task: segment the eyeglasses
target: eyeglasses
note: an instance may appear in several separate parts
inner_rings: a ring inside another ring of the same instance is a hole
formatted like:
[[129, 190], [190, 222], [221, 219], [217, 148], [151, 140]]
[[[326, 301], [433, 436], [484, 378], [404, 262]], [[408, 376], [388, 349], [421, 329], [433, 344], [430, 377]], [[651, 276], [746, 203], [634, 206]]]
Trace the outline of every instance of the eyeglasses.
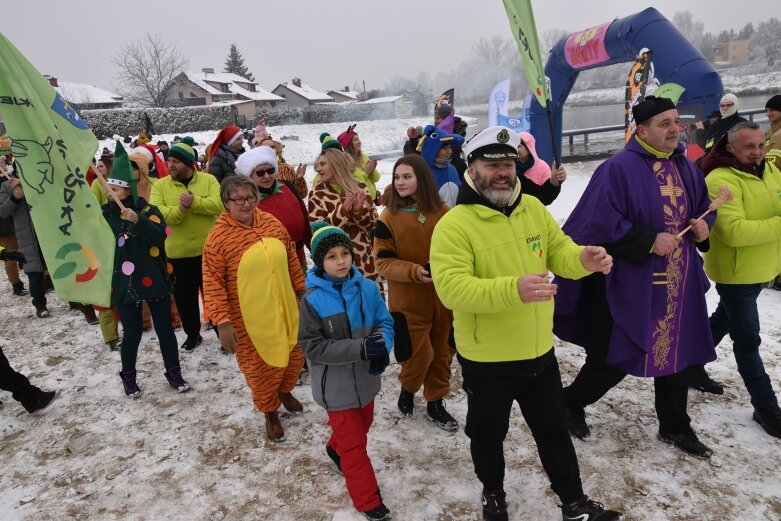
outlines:
[[726, 108], [731, 107], [735, 104], [732, 102], [729, 102], [725, 103], [721, 103], [718, 105], [722, 108]]
[[259, 170], [255, 170], [254, 173], [256, 176], [260, 177], [267, 176], [265, 175], [271, 176], [275, 174], [276, 170], [272, 168], [272, 169]]
[[248, 203], [252, 205], [257, 204], [257, 198], [255, 195], [241, 198], [228, 198], [228, 202], [229, 201], [239, 206], [243, 206]]

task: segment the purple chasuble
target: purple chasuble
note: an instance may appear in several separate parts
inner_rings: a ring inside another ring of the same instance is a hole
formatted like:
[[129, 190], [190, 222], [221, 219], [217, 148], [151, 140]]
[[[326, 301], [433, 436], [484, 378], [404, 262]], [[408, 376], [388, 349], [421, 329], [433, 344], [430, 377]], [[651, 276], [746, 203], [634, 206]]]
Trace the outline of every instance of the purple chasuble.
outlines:
[[[604, 280], [604, 290], [612, 322], [607, 362], [628, 374], [644, 377], [655, 377], [677, 373], [691, 365], [704, 364], [716, 358], [709, 324], [705, 293], [710, 286], [692, 235], [689, 231], [672, 254], [662, 257], [644, 249], [629, 257], [614, 256], [614, 267]], [[679, 146], [668, 159], [658, 159], [632, 138], [623, 150], [599, 166], [562, 229], [579, 245], [616, 245], [639, 229], [650, 237], [659, 232], [677, 233], [706, 210], [710, 202], [703, 174], [682, 154], [683, 146]], [[583, 279], [576, 281], [556, 276], [558, 290], [555, 298], [554, 333], [563, 340], [585, 347], [589, 337], [589, 314], [594, 298]], [[711, 214], [705, 219], [711, 226], [716, 217]]]
[[[679, 246], [672, 253], [663, 257], [656, 255], [652, 256], [653, 272], [651, 299], [651, 318], [648, 329], [648, 342], [649, 350], [645, 357], [643, 376], [652, 377], [665, 375], [678, 372], [678, 358], [682, 316], [685, 303], [683, 289], [685, 285], [692, 253], [689, 248]], [[659, 185], [666, 233], [677, 234], [688, 225], [689, 205], [681, 178], [672, 160], [647, 158], [647, 162]], [[615, 361], [620, 368], [623, 364], [619, 361]], [[610, 356], [607, 363], [614, 363]]]

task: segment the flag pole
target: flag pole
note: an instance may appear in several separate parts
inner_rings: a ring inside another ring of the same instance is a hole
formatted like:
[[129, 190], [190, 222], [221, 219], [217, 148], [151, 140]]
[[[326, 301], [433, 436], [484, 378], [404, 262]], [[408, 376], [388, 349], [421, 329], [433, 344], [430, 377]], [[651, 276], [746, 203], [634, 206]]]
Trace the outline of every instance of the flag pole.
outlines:
[[101, 173], [95, 168], [95, 172], [99, 181], [107, 193], [107, 195], [113, 199], [117, 204], [121, 212], [126, 208], [116, 194], [111, 189], [107, 182]]
[[550, 99], [546, 99], [546, 112], [549, 125], [549, 129], [551, 137], [551, 141], [553, 160], [556, 167], [562, 166], [561, 165], [556, 145], [556, 139], [554, 130], [553, 119], [552, 111], [550, 105]]

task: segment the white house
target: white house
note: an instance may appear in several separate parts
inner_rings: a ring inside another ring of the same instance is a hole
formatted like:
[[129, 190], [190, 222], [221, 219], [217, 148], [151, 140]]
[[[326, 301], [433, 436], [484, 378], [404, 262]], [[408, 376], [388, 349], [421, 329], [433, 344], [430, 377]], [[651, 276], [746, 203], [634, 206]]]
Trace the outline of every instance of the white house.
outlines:
[[300, 78], [293, 78], [292, 83], [288, 84], [287, 82], [278, 85], [272, 92], [272, 93], [282, 97], [287, 101], [289, 107], [303, 107], [326, 102], [334, 102], [334, 98], [323, 92], [317, 90], [306, 84], [302, 84]]
[[66, 102], [77, 111], [82, 110], [122, 108], [123, 97], [117, 94], [101, 88], [92, 85], [59, 80], [55, 77], [45, 75], [44, 76]]

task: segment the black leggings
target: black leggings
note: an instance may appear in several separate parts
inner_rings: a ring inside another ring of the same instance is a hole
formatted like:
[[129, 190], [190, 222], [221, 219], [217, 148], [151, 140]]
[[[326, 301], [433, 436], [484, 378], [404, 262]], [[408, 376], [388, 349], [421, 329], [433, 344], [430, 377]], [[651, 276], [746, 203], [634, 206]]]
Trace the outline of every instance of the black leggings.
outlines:
[[[167, 295], [159, 299], [146, 301], [149, 307], [155, 331], [157, 335], [166, 370], [179, 365], [178, 345], [170, 316], [170, 300]], [[123, 327], [123, 335], [121, 349], [122, 368], [123, 372], [135, 370], [138, 350], [142, 334], [142, 321], [141, 302], [125, 304], [119, 304], [117, 308]]]

